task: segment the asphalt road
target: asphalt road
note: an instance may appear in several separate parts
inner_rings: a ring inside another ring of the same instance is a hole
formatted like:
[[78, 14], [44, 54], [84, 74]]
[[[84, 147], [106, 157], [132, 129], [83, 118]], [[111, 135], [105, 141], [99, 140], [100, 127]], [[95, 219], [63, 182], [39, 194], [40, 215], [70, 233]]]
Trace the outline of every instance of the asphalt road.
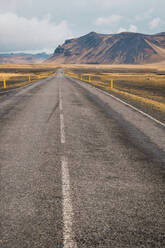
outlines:
[[55, 77], [35, 83], [26, 87], [13, 90], [0, 94], [0, 248], [104, 248], [138, 248], [165, 247], [165, 212], [164, 208], [165, 202], [164, 186], [165, 154], [165, 127], [158, 123], [89, 85], [66, 77], [59, 71]]

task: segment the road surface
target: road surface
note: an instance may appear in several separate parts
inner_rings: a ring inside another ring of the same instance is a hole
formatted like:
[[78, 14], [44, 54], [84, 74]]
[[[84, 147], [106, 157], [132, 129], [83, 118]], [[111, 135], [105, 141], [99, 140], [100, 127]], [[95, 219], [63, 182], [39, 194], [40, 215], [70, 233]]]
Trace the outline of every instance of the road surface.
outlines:
[[138, 248], [165, 247], [164, 179], [165, 159], [165, 127], [95, 88], [85, 83], [65, 77], [61, 69], [55, 77], [39, 81], [26, 87], [13, 90], [0, 94], [0, 248], [111, 248]]

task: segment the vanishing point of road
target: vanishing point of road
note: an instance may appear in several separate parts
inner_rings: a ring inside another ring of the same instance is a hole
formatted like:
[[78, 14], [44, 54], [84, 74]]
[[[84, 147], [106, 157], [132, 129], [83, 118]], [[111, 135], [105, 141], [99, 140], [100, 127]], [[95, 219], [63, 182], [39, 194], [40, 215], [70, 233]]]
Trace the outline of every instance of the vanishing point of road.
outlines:
[[164, 185], [165, 153], [165, 126], [146, 116], [99, 90], [85, 83], [64, 76], [63, 71], [59, 70], [56, 76], [48, 79], [41, 80], [28, 86], [0, 93], [0, 248], [120, 248], [161, 248], [165, 247], [165, 202]]

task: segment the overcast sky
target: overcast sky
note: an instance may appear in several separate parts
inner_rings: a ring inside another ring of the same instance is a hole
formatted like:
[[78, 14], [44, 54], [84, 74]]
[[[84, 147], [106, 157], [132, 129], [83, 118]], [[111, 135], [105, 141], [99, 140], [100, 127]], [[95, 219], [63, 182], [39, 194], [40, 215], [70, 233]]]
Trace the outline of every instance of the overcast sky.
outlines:
[[137, 32], [151, 34], [162, 32], [165, 32], [165, 0], [59, 0], [0, 0], [0, 52], [33, 50], [40, 51], [53, 51], [58, 45], [63, 43], [65, 39], [76, 37], [86, 34], [92, 31], [100, 33], [117, 33], [125, 31]]

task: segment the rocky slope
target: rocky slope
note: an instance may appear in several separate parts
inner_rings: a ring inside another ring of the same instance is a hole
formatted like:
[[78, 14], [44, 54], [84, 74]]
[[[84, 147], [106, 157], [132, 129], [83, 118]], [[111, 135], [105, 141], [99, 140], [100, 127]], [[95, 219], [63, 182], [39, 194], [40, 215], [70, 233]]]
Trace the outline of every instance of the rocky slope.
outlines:
[[153, 35], [148, 35], [137, 33], [124, 32], [124, 33], [109, 35], [92, 32], [88, 34], [79, 38], [67, 40], [65, 42], [62, 46], [58, 46], [55, 51], [52, 57], [47, 60], [47, 62], [54, 63], [60, 63], [69, 64], [73, 63], [84, 64], [141, 64], [159, 62], [165, 60], [165, 32]]

